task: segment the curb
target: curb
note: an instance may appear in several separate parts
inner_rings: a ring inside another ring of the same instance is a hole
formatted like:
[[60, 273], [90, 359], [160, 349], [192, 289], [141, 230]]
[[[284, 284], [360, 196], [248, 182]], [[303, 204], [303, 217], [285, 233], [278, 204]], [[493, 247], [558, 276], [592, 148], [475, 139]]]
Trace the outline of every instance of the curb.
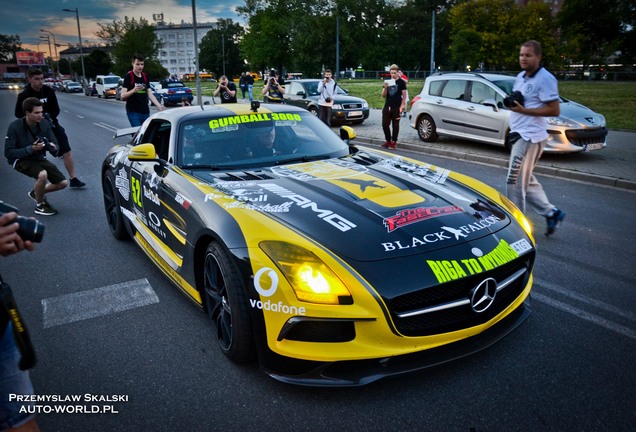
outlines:
[[[636, 191], [636, 182], [627, 179], [605, 176], [574, 170], [553, 167], [539, 164], [535, 168], [534, 172], [542, 174], [561, 178], [623, 189], [632, 191]], [[400, 149], [407, 150], [418, 153], [461, 160], [465, 160], [505, 168], [508, 166], [508, 159], [493, 157], [475, 153], [465, 152], [460, 152], [429, 146], [424, 143], [420, 144], [416, 144], [408, 142], [399, 142]], [[356, 141], [362, 144], [366, 144], [372, 146], [379, 146], [385, 141], [379, 139], [361, 136], [357, 136]]]

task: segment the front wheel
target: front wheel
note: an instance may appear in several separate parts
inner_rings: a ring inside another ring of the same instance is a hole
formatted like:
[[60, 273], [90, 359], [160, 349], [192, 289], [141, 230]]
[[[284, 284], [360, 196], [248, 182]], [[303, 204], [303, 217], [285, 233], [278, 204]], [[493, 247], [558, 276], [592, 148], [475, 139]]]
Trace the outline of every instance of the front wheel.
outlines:
[[433, 142], [437, 140], [438, 136], [436, 132], [436, 126], [434, 120], [430, 116], [425, 114], [418, 119], [416, 128], [420, 139], [425, 142]]
[[249, 361], [253, 356], [253, 346], [249, 313], [245, 294], [239, 272], [228, 251], [216, 242], [212, 242], [208, 247], [205, 254], [203, 273], [204, 302], [209, 317], [215, 327], [215, 336], [223, 353], [232, 360], [239, 363]]
[[124, 219], [121, 211], [118, 197], [116, 192], [114, 176], [111, 171], [104, 172], [103, 183], [103, 196], [106, 215], [109, 228], [113, 236], [120, 240], [130, 238], [124, 224]]
[[315, 116], [319, 116], [319, 114], [318, 109], [314, 106], [312, 106], [308, 108], [309, 112]]

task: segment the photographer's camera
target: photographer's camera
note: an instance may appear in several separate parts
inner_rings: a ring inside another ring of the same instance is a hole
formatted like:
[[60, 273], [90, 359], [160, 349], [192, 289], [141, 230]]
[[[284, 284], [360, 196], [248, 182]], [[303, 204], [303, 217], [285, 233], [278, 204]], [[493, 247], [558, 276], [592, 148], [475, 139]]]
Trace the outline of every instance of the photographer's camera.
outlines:
[[39, 136], [38, 141], [44, 144], [44, 148], [46, 152], [47, 150], [51, 155], [55, 157], [57, 154], [57, 149], [53, 147], [52, 146], [49, 140], [45, 137], [40, 137]]
[[516, 106], [515, 101], [519, 103], [522, 106], [524, 106], [525, 99], [523, 95], [520, 91], [514, 91], [512, 94], [504, 98], [503, 101], [504, 106], [508, 108], [512, 108]]
[[[18, 216], [14, 222], [18, 223], [19, 227], [17, 233], [22, 239], [26, 241], [28, 240], [34, 242], [41, 242], [44, 232], [45, 226], [35, 219]], [[14, 212], [18, 212], [17, 208], [0, 201], [0, 217], [5, 213]]]

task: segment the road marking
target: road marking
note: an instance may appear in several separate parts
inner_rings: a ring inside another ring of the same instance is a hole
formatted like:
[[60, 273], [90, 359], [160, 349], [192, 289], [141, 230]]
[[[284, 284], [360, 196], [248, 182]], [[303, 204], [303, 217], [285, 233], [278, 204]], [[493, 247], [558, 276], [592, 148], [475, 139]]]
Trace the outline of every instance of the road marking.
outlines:
[[583, 310], [539, 293], [533, 291], [532, 295], [532, 299], [542, 302], [561, 310], [572, 314], [580, 318], [593, 323], [614, 332], [621, 334], [630, 338], [636, 340], [636, 331], [628, 327], [621, 325], [597, 315], [589, 313]]
[[636, 322], [636, 314], [629, 311], [623, 310], [604, 302], [589, 298], [578, 293], [564, 288], [552, 283], [535, 278], [535, 282], [539, 287], [548, 289], [559, 293], [560, 294], [576, 300], [593, 306], [597, 308]]
[[146, 278], [142, 279], [59, 296], [42, 300], [43, 312], [43, 328], [48, 328], [60, 325], [106, 315], [160, 302]]
[[115, 127], [104, 123], [92, 123], [97, 126], [114, 132], [118, 130], [119, 129]]

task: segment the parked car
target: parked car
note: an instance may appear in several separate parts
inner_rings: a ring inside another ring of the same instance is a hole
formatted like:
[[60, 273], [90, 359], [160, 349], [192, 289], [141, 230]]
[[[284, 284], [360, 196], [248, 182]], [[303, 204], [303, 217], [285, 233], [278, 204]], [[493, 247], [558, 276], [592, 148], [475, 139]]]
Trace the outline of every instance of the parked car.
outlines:
[[98, 94], [97, 93], [98, 98], [104, 97], [105, 98], [111, 97], [115, 97], [115, 90], [122, 78], [113, 74], [107, 75], [97, 75], [96, 80], [96, 86]]
[[194, 98], [191, 89], [184, 84], [183, 82], [175, 80], [168, 80], [160, 81], [161, 88], [155, 93], [155, 97], [159, 93], [164, 106], [176, 105], [181, 103], [183, 98], [187, 99], [190, 104]]
[[65, 87], [67, 92], [72, 93], [79, 93], [83, 92], [83, 90], [82, 85], [78, 82], [72, 82], [74, 81], [66, 83]]
[[102, 163], [101, 176], [106, 222], [115, 239], [131, 239], [179, 290], [209, 317], [209, 337], [229, 359], [240, 364], [256, 358], [262, 370], [280, 381], [305, 385], [328, 386], [363, 385], [386, 376], [402, 374], [456, 359], [487, 347], [507, 335], [528, 317], [536, 248], [529, 224], [522, 213], [497, 190], [465, 175], [378, 149], [358, 149], [351, 141], [354, 129], [343, 125], [339, 136], [307, 110], [284, 104], [227, 104], [179, 108], [155, 113], [139, 127], [122, 129], [114, 137], [133, 134], [129, 143], [112, 146]]
[[[331, 121], [332, 125], [347, 124], [359, 124], [369, 117], [369, 104], [364, 99], [348, 95], [346, 91], [337, 85], [334, 97], [334, 104], [332, 108], [332, 117]], [[288, 104], [298, 106], [307, 109], [313, 114], [318, 116], [319, 110], [319, 95], [317, 90], [320, 79], [294, 79], [285, 83], [285, 99]]]
[[89, 85], [84, 88], [84, 94], [87, 96], [96, 96], [97, 94], [96, 83], [93, 81], [89, 83]]
[[[508, 139], [510, 110], [504, 106], [503, 99], [512, 92], [515, 77], [507, 75], [483, 73], [448, 73], [427, 77], [421, 93], [413, 98], [409, 114], [411, 127], [416, 129], [421, 140], [433, 143], [440, 135], [509, 147]], [[608, 130], [604, 116], [576, 102], [561, 98], [560, 103], [560, 117], [548, 117], [548, 131], [550, 135], [544, 151], [550, 153], [566, 153], [592, 151], [606, 147]]]

